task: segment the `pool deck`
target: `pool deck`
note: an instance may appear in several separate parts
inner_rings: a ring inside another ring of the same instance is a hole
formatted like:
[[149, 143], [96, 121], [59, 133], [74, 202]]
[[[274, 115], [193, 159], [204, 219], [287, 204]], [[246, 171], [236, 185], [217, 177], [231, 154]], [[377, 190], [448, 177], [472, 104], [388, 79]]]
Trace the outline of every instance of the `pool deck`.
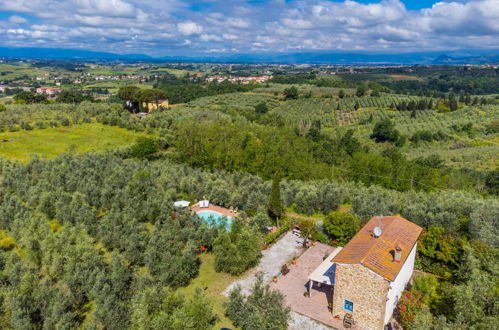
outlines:
[[200, 207], [197, 202], [196, 204], [192, 206], [191, 210], [195, 213], [197, 213], [203, 211], [211, 211], [219, 213], [225, 216], [233, 218], [239, 216], [239, 213], [235, 212], [230, 212], [230, 210], [222, 207], [211, 204], [210, 203], [208, 207]]

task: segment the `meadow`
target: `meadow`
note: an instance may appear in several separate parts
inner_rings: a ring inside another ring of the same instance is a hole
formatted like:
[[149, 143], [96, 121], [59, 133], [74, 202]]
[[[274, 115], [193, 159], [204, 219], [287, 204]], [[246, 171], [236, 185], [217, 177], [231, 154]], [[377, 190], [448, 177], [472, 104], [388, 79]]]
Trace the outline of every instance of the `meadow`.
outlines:
[[199, 255], [200, 262], [201, 262], [198, 276], [191, 281], [189, 285], [178, 289], [179, 292], [188, 298], [193, 298], [196, 291], [198, 289], [204, 290], [212, 306], [214, 311], [218, 318], [218, 320], [214, 328], [219, 329], [224, 327], [229, 329], [234, 327], [231, 321], [225, 315], [225, 309], [224, 304], [228, 299], [222, 294], [228, 285], [238, 278], [238, 277], [225, 273], [217, 273], [215, 270], [215, 256], [211, 253], [206, 253]]
[[31, 78], [39, 77], [44, 78], [49, 75], [50, 71], [45, 69], [39, 68], [35, 68], [30, 65], [26, 63], [22, 63], [18, 64], [2, 64], [0, 67], [0, 80], [12, 80], [19, 79], [25, 77]]
[[45, 159], [51, 159], [68, 152], [78, 153], [78, 154], [91, 151], [100, 152], [107, 150], [111, 150], [133, 144], [137, 137], [147, 135], [144, 133], [140, 133], [117, 127], [113, 127], [97, 123], [90, 124], [80, 124], [65, 128], [61, 127], [12, 132], [4, 132], [0, 133], [0, 140], [9, 142], [0, 142], [0, 155], [9, 159], [14, 159], [25, 163], [32, 159], [35, 155]]

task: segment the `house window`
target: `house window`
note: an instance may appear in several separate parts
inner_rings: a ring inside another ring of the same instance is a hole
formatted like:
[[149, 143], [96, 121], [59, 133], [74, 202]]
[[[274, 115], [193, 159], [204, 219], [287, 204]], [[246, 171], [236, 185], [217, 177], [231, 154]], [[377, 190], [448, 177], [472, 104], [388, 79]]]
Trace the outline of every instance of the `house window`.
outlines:
[[345, 300], [344, 301], [344, 310], [348, 311], [349, 312], [353, 312], [353, 303], [351, 301]]

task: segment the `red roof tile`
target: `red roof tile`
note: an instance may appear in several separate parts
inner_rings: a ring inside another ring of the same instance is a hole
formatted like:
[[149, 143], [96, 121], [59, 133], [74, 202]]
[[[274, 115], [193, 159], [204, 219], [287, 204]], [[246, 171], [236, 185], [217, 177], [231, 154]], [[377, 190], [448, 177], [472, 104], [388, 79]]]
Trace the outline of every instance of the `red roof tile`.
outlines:
[[[422, 231], [421, 227], [403, 218], [399, 215], [394, 216], [383, 216], [371, 218], [368, 222], [332, 260], [333, 262], [348, 263], [359, 263], [369, 268], [384, 277], [392, 281], [395, 279]], [[399, 263], [393, 261], [393, 252], [398, 245], [402, 250], [402, 257]], [[373, 236], [373, 231], [376, 226], [381, 228], [381, 235], [377, 238]]]

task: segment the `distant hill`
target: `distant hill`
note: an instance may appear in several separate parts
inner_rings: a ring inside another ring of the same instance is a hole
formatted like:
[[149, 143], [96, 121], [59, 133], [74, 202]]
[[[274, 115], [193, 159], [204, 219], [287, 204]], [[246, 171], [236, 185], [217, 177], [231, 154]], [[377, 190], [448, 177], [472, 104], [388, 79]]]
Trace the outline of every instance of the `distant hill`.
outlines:
[[309, 52], [282, 54], [237, 54], [227, 55], [223, 54], [206, 56], [174, 56], [154, 57], [142, 54], [119, 54], [76, 49], [44, 48], [24, 48], [0, 47], [0, 57], [9, 58], [54, 59], [99, 60], [141, 61], [196, 62], [211, 62], [252, 63], [327, 64], [360, 65], [366, 65], [427, 64], [440, 65], [479, 64], [499, 64], [499, 50], [493, 51], [459, 51], [446, 53], [442, 52], [420, 53], [378, 54], [335, 52]]

